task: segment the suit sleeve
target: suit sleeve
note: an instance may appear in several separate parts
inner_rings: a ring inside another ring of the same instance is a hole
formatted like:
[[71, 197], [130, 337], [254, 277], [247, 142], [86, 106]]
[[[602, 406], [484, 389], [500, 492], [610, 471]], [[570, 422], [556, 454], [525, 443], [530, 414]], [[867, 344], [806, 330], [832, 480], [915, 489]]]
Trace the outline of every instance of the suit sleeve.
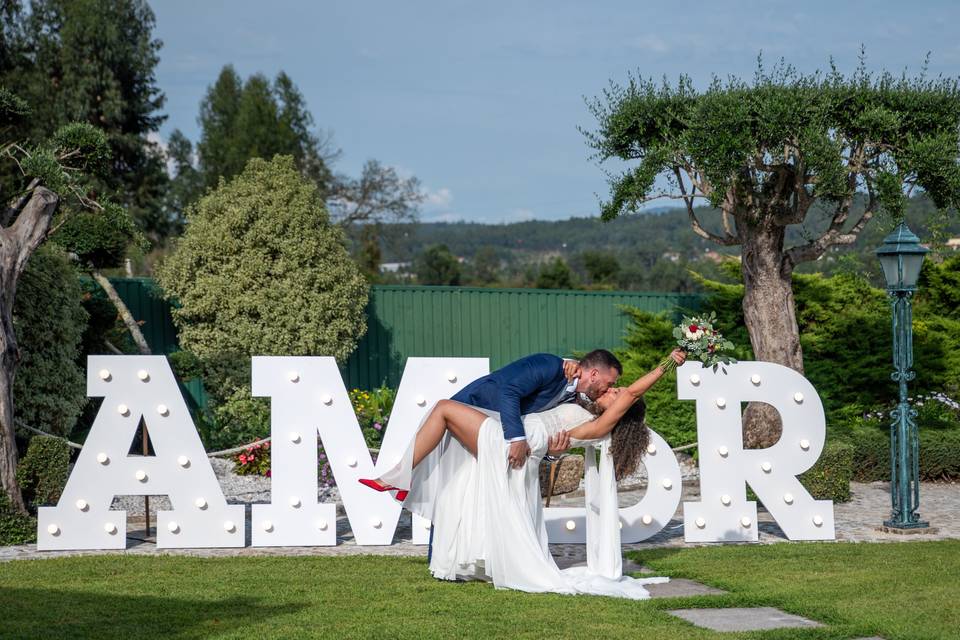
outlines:
[[537, 354], [517, 361], [514, 365], [518, 369], [508, 376], [501, 389], [499, 412], [505, 439], [511, 441], [525, 439], [525, 434], [522, 422], [520, 405], [522, 399], [537, 392], [555, 375], [558, 367], [562, 367], [562, 359], [548, 354]]

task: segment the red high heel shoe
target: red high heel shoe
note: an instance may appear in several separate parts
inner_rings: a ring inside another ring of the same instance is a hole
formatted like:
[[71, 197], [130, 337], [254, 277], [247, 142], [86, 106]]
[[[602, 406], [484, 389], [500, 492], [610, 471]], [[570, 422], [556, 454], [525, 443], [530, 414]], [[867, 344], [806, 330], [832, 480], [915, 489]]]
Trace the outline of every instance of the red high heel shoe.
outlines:
[[358, 478], [358, 481], [362, 484], [379, 492], [397, 491], [396, 498], [399, 501], [404, 501], [409, 492], [406, 490], [402, 490], [389, 485], [383, 485], [371, 479], [362, 478]]

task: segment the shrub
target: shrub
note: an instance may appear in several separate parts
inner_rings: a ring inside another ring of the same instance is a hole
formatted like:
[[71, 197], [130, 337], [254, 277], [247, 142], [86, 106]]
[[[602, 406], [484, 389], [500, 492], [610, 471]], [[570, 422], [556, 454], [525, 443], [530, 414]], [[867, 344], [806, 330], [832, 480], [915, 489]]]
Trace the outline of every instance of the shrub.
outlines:
[[350, 393], [350, 399], [368, 447], [379, 447], [383, 439], [391, 410], [394, 403], [396, 392], [388, 387], [382, 387], [371, 391], [353, 389]]
[[[960, 479], [960, 431], [950, 430], [920, 429], [919, 475], [921, 480], [931, 481]], [[854, 431], [851, 441], [855, 449], [854, 458], [854, 478], [859, 481], [867, 482], [878, 481], [889, 481], [891, 464], [889, 428], [879, 429], [866, 426]]]
[[182, 346], [203, 361], [204, 383], [210, 393], [211, 407], [218, 427], [236, 437], [230, 444], [267, 434], [269, 413], [267, 402], [249, 397], [250, 355], [331, 355], [342, 361], [347, 358], [366, 329], [365, 312], [369, 287], [358, 266], [349, 258], [342, 229], [332, 224], [317, 186], [299, 174], [292, 157], [276, 156], [273, 160], [251, 159], [242, 174], [229, 181], [221, 180], [219, 186], [187, 211], [187, 226], [173, 253], [158, 266], [158, 281], [168, 298], [177, 300], [172, 312]]
[[180, 305], [172, 311], [183, 348], [202, 358], [232, 353], [248, 358], [252, 355], [330, 355], [342, 360], [347, 358], [364, 332], [368, 286], [358, 266], [349, 259], [342, 230], [331, 223], [322, 198], [314, 184], [302, 177], [291, 157], [278, 155], [271, 161], [255, 158], [249, 161], [243, 173], [229, 182], [221, 181], [220, 186], [188, 210], [186, 229], [173, 252], [159, 267], [158, 280], [168, 298], [175, 298]]
[[35, 518], [15, 512], [10, 507], [9, 499], [4, 491], [0, 491], [0, 546], [6, 546], [32, 543], [36, 541], [37, 522]]
[[36, 436], [31, 439], [26, 453], [18, 466], [16, 475], [26, 502], [35, 506], [56, 504], [59, 499], [67, 480], [69, 470], [70, 450], [66, 442], [57, 438], [45, 436]]
[[848, 502], [851, 496], [850, 487], [850, 482], [853, 476], [854, 446], [844, 441], [832, 442], [827, 441], [821, 456], [813, 468], [799, 476], [799, 480], [815, 499], [824, 500], [831, 500], [835, 502]]
[[[919, 428], [920, 449], [919, 474], [922, 480], [934, 481], [960, 478], [960, 404], [941, 393], [933, 393], [910, 398], [912, 407], [917, 411], [916, 421]], [[854, 447], [854, 480], [867, 482], [889, 480], [890, 468], [890, 428], [892, 404], [872, 408], [854, 404], [850, 405], [835, 413], [836, 419], [828, 425], [830, 437], [846, 441]]]
[[76, 271], [62, 251], [54, 246], [43, 246], [33, 255], [18, 283], [14, 309], [14, 325], [19, 344], [21, 361], [14, 382], [15, 416], [26, 423], [56, 434], [69, 433], [87, 400], [84, 375], [77, 363], [82, 338], [89, 317], [82, 305], [82, 294]]

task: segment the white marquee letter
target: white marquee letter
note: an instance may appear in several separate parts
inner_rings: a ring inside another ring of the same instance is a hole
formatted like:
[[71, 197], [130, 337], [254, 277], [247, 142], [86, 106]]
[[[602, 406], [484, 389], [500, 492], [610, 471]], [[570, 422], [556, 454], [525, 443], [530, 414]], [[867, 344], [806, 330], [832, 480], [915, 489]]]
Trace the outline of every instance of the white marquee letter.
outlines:
[[[625, 544], [639, 542], [653, 536], [666, 526], [674, 514], [680, 502], [682, 490], [682, 476], [680, 466], [668, 443], [651, 428], [648, 449], [642, 460], [648, 474], [648, 485], [643, 497], [637, 504], [619, 509], [621, 524], [621, 542]], [[544, 517], [550, 543], [584, 543], [586, 539], [586, 510], [582, 507], [552, 507], [544, 509]], [[596, 469], [587, 469], [588, 473], [596, 473]], [[587, 447], [587, 454], [592, 453], [592, 449]]]
[[[105, 398], [56, 507], [40, 507], [38, 515], [38, 549], [122, 549], [126, 547], [126, 512], [109, 510], [115, 495], [168, 495], [174, 510], [157, 512], [157, 548], [206, 547], [242, 547], [245, 543], [244, 505], [227, 505], [167, 360], [162, 356], [89, 356], [86, 389], [89, 396]], [[128, 452], [142, 417], [147, 427], [156, 456], [131, 456]]]
[[[272, 504], [252, 506], [252, 546], [336, 545], [336, 517], [334, 504], [317, 504], [317, 437], [319, 433], [356, 541], [360, 545], [388, 545], [392, 542], [401, 507], [391, 493], [379, 493], [358, 483], [360, 477], [375, 478], [403, 454], [428, 410], [439, 400], [449, 398], [469, 382], [489, 372], [488, 358], [408, 358], [375, 468], [336, 362], [332, 357], [264, 357], [253, 357], [253, 394], [271, 397], [272, 459]], [[414, 516], [414, 542], [425, 542], [429, 524]]]
[[[678, 398], [696, 400], [700, 472], [701, 501], [684, 503], [684, 539], [689, 542], [758, 541], [756, 502], [746, 500], [745, 483], [749, 484], [787, 536], [793, 540], [829, 540], [835, 537], [832, 501], [814, 500], [796, 477], [813, 466], [823, 450], [826, 432], [823, 408], [817, 392], [807, 379], [792, 369], [778, 364], [758, 361], [745, 361], [726, 366], [726, 371], [703, 368], [699, 362], [688, 362], [677, 368]], [[783, 424], [781, 439], [768, 449], [743, 450], [741, 402], [767, 402], [778, 410]]]

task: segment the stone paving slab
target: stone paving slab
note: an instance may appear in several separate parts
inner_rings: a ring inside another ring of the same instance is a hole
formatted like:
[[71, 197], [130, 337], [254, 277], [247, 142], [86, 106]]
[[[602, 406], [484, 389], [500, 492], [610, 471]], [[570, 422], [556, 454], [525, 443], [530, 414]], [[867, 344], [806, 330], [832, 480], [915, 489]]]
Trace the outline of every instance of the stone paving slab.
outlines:
[[705, 585], [691, 580], [679, 578], [671, 578], [669, 582], [657, 584], [645, 585], [645, 589], [650, 593], [651, 598], [655, 599], [685, 597], [712, 595], [722, 595], [727, 593], [726, 591]]
[[822, 627], [821, 623], [798, 616], [770, 607], [757, 607], [755, 608], [693, 609], [682, 609], [666, 611], [670, 614], [688, 621], [697, 626], [721, 632], [765, 630], [783, 628], [803, 628]]

